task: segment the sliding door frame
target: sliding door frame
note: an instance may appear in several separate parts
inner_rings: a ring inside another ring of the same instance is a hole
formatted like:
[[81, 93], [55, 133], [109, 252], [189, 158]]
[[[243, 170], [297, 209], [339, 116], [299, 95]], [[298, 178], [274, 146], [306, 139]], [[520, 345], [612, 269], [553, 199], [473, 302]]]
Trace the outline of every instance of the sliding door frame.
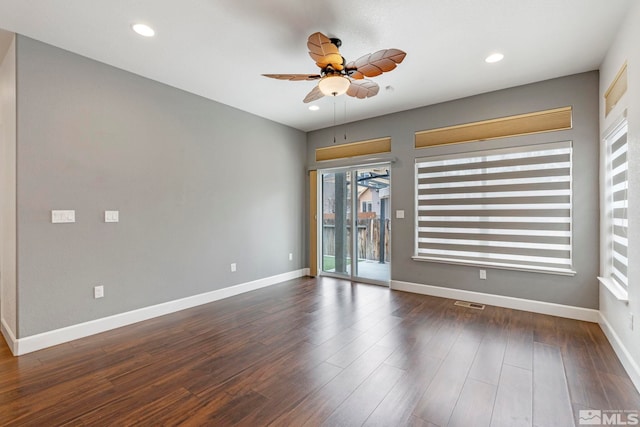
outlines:
[[[315, 246], [310, 251], [310, 266], [316, 265], [317, 275], [337, 278], [382, 286], [390, 287], [391, 277], [391, 267], [393, 250], [391, 246], [391, 238], [389, 244], [390, 248], [389, 267], [389, 281], [372, 279], [358, 276], [358, 254], [357, 248], [358, 242], [357, 223], [358, 213], [357, 182], [353, 177], [357, 171], [374, 167], [387, 166], [390, 173], [389, 181], [391, 184], [391, 170], [392, 160], [372, 163], [367, 163], [321, 169], [315, 171], [315, 201], [311, 200], [314, 192], [312, 188], [310, 199], [310, 208], [313, 209], [315, 204], [315, 212], [310, 215], [311, 218], [316, 218], [315, 223], [310, 225], [311, 230], [315, 229], [315, 236], [310, 237], [310, 244]], [[349, 242], [351, 246], [351, 268], [350, 273], [346, 274], [327, 272], [323, 270], [323, 212], [323, 174], [338, 172], [352, 172], [351, 198], [350, 208], [352, 213], [350, 223], [353, 230]], [[392, 212], [392, 193], [390, 189], [389, 194], [389, 211]], [[312, 260], [313, 252], [315, 252], [315, 256]]]

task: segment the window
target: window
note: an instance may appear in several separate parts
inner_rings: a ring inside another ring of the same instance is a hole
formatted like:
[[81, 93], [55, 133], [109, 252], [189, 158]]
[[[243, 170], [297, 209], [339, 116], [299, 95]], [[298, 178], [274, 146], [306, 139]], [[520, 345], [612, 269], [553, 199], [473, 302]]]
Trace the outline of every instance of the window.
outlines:
[[604, 278], [600, 278], [612, 291], [618, 297], [624, 299], [628, 285], [627, 273], [628, 263], [627, 253], [628, 241], [627, 237], [628, 219], [628, 191], [627, 122], [623, 118], [604, 139], [605, 149], [604, 200], [605, 231], [603, 235], [605, 239], [603, 257], [606, 261], [605, 265]]
[[414, 259], [563, 274], [576, 274], [572, 271], [571, 222], [571, 187], [572, 143], [561, 142], [421, 158], [416, 160], [416, 214], [417, 221]]

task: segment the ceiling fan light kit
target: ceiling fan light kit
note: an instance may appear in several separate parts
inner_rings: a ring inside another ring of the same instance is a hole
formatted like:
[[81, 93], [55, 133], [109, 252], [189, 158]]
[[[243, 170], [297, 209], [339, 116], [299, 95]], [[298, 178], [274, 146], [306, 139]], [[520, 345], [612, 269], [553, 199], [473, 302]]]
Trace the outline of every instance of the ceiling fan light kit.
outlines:
[[345, 93], [349, 96], [362, 99], [374, 96], [379, 92], [379, 86], [374, 82], [364, 77], [374, 77], [394, 69], [404, 60], [406, 53], [398, 49], [385, 49], [361, 57], [354, 61], [347, 63], [338, 50], [342, 43], [339, 39], [327, 37], [319, 31], [309, 36], [307, 44], [310, 55], [320, 69], [320, 74], [263, 74], [263, 76], [275, 79], [297, 81], [320, 80], [318, 84], [308, 93], [303, 102], [308, 103], [319, 99], [325, 96], [338, 96]]
[[338, 96], [346, 93], [351, 83], [349, 79], [340, 75], [329, 75], [322, 78], [318, 84], [320, 91], [326, 96]]

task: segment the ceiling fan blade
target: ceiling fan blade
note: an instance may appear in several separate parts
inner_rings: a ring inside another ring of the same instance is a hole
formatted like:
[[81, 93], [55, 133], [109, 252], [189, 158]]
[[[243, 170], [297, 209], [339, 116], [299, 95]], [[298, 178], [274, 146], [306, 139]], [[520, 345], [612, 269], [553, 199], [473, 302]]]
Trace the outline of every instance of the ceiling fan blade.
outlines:
[[336, 45], [325, 35], [319, 32], [317, 32], [309, 36], [307, 45], [309, 49], [309, 54], [319, 67], [323, 69], [330, 65], [337, 71], [341, 71], [344, 67], [343, 63], [344, 61]]
[[357, 98], [362, 99], [374, 96], [378, 94], [379, 90], [379, 85], [373, 81], [367, 80], [360, 80], [356, 81], [352, 81], [346, 93], [348, 95]]
[[325, 96], [320, 90], [319, 86], [316, 85], [312, 91], [308, 93], [306, 97], [304, 98], [303, 102], [306, 103], [312, 102], [317, 100], [320, 99]]
[[346, 70], [356, 70], [349, 73], [350, 77], [357, 79], [361, 79], [365, 77], [374, 77], [386, 72], [393, 70], [397, 65], [403, 61], [407, 54], [404, 51], [397, 49], [385, 49], [364, 56], [354, 61], [350, 62], [346, 65]]
[[303, 81], [316, 80], [322, 77], [319, 75], [303, 74], [261, 74], [266, 77], [282, 80], [297, 81]]

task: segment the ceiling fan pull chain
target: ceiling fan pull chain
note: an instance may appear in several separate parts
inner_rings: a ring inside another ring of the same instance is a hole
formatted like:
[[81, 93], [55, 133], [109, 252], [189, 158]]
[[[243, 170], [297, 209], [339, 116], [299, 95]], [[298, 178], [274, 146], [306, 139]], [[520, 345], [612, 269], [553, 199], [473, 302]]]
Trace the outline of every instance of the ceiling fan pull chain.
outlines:
[[334, 145], [336, 142], [336, 104], [335, 95], [333, 101], [333, 127], [334, 135], [333, 139]]
[[347, 102], [345, 98], [344, 105], [344, 118], [343, 123], [344, 139], [346, 142], [347, 138], [346, 128], [347, 120]]

